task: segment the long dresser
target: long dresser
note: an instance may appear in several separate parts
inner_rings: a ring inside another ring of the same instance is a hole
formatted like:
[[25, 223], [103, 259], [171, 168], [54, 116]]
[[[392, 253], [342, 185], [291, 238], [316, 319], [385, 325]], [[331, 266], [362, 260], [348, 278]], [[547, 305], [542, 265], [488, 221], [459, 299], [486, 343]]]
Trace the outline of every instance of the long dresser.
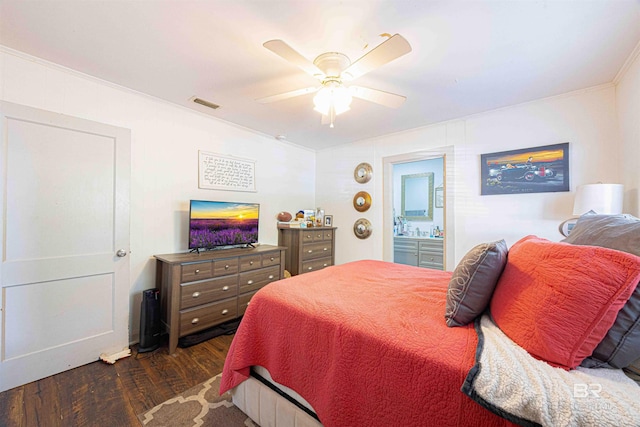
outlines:
[[288, 248], [285, 259], [285, 268], [293, 275], [305, 273], [319, 270], [334, 264], [335, 256], [335, 235], [336, 227], [291, 228], [285, 228], [279, 227], [279, 233], [278, 244]]
[[179, 338], [237, 318], [243, 315], [252, 296], [265, 285], [284, 277], [286, 247], [266, 245], [261, 245], [255, 248], [242, 248], [226, 249], [196, 253], [182, 253], [155, 255], [157, 261], [156, 272], [156, 287], [160, 290], [162, 314], [162, 322], [169, 335], [169, 354], [175, 352]]
[[444, 270], [444, 250], [443, 238], [422, 238], [404, 237], [396, 236], [394, 239], [394, 262], [404, 264], [433, 269]]

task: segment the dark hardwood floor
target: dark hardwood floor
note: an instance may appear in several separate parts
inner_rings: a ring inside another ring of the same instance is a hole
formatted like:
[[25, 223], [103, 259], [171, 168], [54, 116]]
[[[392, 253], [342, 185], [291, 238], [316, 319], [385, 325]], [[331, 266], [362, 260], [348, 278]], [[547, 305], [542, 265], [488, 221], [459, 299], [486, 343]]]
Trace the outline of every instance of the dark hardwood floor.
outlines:
[[137, 415], [194, 386], [220, 373], [233, 335], [223, 335], [188, 348], [178, 348], [173, 356], [168, 354], [166, 343], [154, 352], [138, 354], [136, 345], [132, 349], [132, 356], [122, 359], [112, 366], [99, 361], [0, 393], [0, 426], [49, 427], [66, 426], [140, 426]]

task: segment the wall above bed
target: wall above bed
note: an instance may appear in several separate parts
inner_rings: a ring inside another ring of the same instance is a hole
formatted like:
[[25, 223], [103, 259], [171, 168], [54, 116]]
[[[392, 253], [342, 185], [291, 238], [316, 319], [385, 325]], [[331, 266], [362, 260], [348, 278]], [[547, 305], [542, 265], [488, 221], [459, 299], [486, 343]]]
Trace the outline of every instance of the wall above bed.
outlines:
[[[452, 197], [455, 208], [455, 230], [446, 230], [455, 234], [453, 259], [448, 259], [446, 269], [452, 270], [463, 255], [478, 243], [505, 239], [509, 246], [525, 235], [533, 234], [555, 241], [562, 239], [556, 225], [571, 215], [576, 185], [591, 182], [620, 182], [622, 178], [620, 149], [616, 108], [616, 87], [611, 84], [509, 107], [411, 131], [318, 152], [316, 202], [334, 215], [334, 223], [338, 228], [348, 226], [351, 219], [350, 205], [342, 199], [358, 188], [351, 178], [353, 166], [362, 161], [369, 161], [376, 172], [368, 185], [374, 201], [369, 214], [374, 230], [368, 244], [363, 245], [347, 233], [339, 233], [336, 244], [336, 263], [368, 258], [391, 260], [385, 248], [389, 243], [384, 237], [383, 202], [391, 196], [383, 194], [382, 168], [385, 157], [453, 146], [453, 172], [455, 176], [455, 187], [448, 189], [447, 196]], [[553, 144], [567, 141], [570, 143], [571, 178], [569, 192], [480, 196], [480, 154]]]

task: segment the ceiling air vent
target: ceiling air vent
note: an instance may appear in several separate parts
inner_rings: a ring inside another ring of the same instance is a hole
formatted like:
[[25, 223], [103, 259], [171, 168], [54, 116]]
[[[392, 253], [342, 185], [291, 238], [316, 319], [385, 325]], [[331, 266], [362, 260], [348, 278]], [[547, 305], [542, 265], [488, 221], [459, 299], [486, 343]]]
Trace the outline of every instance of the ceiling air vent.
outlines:
[[193, 100], [193, 102], [207, 107], [215, 110], [216, 109], [220, 108], [220, 106], [214, 103], [204, 100], [200, 98], [195, 97], [191, 99]]

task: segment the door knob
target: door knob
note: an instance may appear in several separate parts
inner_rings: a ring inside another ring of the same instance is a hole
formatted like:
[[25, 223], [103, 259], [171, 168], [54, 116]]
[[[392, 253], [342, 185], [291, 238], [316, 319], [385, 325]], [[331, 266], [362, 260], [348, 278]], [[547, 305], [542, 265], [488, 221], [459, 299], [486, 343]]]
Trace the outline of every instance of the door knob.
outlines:
[[127, 251], [123, 249], [121, 249], [117, 251], [116, 254], [119, 257], [125, 257], [127, 255]]

